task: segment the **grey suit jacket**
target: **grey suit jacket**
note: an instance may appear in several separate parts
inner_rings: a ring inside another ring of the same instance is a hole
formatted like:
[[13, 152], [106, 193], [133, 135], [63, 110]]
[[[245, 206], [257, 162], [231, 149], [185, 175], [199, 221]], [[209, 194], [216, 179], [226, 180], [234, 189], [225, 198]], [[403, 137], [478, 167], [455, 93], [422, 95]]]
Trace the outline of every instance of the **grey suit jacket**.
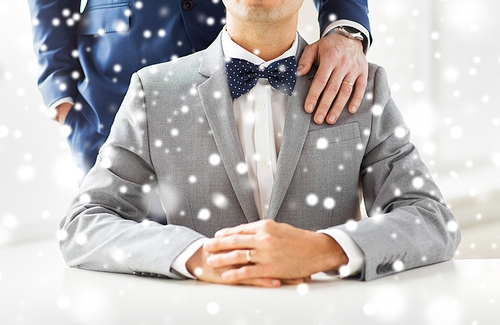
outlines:
[[[117, 115], [109, 137], [99, 154], [96, 164], [87, 176], [61, 225], [64, 235], [59, 245], [69, 266], [102, 271], [159, 275], [174, 278], [184, 278], [171, 269], [172, 261], [192, 242], [204, 236], [212, 237], [217, 230], [259, 220], [248, 176], [236, 167], [245, 161], [238, 136], [225, 69], [220, 36], [205, 50], [172, 62], [147, 67], [133, 75], [129, 90]], [[269, 208], [268, 218], [304, 229], [315, 230], [335, 227], [349, 234], [364, 253], [365, 263], [360, 278], [369, 280], [398, 271], [451, 259], [460, 241], [460, 231], [449, 231], [455, 220], [412, 143], [402, 117], [391, 98], [384, 69], [370, 64], [366, 95], [356, 114], [342, 113], [335, 125], [316, 125], [302, 107], [315, 72], [299, 77], [293, 94], [288, 101], [284, 131]], [[149, 207], [149, 193], [158, 190], [169, 224], [165, 226], [145, 220]], [[360, 200], [363, 196], [369, 218], [360, 219]], [[299, 39], [298, 58], [306, 44], [304, 40]], [[327, 198], [334, 206], [323, 204]]]

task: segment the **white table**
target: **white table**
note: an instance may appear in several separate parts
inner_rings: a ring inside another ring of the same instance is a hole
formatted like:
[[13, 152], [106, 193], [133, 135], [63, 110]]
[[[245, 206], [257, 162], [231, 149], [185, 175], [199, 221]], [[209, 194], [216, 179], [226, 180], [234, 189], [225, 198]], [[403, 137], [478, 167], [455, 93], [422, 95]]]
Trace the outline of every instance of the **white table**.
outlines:
[[81, 324], [97, 325], [134, 324], [140, 325], [155, 324], [312, 324], [434, 324], [438, 325], [455, 324], [481, 325], [486, 324], [500, 324], [500, 260], [457, 260], [412, 270], [369, 282], [333, 279], [322, 275], [314, 275], [312, 283], [296, 286], [285, 286], [275, 289], [266, 289], [253, 287], [214, 285], [192, 280], [182, 281], [148, 278], [130, 275], [113, 274], [66, 268], [55, 240], [50, 240], [14, 246], [0, 249], [0, 324], [62, 324], [66, 325]]

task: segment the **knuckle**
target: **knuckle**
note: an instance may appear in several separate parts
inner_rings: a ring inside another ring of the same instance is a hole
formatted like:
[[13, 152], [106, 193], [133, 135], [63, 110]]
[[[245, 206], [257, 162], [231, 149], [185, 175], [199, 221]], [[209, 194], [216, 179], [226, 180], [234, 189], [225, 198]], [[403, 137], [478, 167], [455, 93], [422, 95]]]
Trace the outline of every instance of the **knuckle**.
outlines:
[[273, 221], [269, 219], [267, 219], [262, 221], [263, 227], [264, 230], [268, 230], [271, 229], [272, 225], [273, 225]]
[[250, 269], [248, 267], [244, 267], [240, 269], [241, 276], [246, 277], [250, 277], [251, 273]]
[[341, 93], [346, 96], [349, 97], [351, 95], [352, 91], [352, 87], [348, 86], [350, 87], [344, 87], [341, 89]]
[[331, 84], [327, 89], [330, 93], [334, 95], [338, 93], [339, 89], [339, 86], [335, 84]]
[[328, 81], [328, 80], [329, 79], [324, 76], [315, 76], [317, 77], [313, 80], [315, 81], [317, 85], [322, 86], [320, 87], [324, 88]]
[[233, 236], [232, 236], [228, 238], [228, 243], [230, 246], [234, 246], [237, 242], [237, 239]]
[[324, 115], [328, 112], [330, 108], [330, 104], [323, 103], [322, 102], [318, 108], [318, 114], [320, 114]]
[[353, 102], [359, 103], [362, 102], [363, 98], [363, 96], [362, 96], [357, 95], [353, 97]]
[[313, 104], [313, 105], [319, 100], [319, 96], [314, 93], [309, 93], [308, 98], [307, 100]]

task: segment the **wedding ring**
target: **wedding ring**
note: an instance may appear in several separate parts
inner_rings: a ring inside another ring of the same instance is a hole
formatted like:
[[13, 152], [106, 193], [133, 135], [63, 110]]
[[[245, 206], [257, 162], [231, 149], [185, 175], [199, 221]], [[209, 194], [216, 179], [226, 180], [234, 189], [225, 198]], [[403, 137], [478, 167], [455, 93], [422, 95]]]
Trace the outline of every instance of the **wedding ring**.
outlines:
[[250, 250], [246, 250], [246, 259], [248, 263], [252, 263], [251, 257], [250, 254]]
[[346, 81], [341, 82], [344, 84], [344, 83], [350, 85], [352, 87], [354, 87], [354, 84], [350, 82]]

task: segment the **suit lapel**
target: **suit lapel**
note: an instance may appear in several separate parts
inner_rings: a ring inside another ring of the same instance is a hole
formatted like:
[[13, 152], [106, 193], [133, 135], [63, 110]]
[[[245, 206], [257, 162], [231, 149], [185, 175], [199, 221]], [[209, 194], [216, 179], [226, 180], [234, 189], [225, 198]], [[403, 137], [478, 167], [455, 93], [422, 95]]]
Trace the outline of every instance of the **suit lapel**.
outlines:
[[[306, 113], [303, 108], [305, 100], [311, 84], [315, 69], [312, 69], [307, 75], [298, 77], [297, 82], [292, 95], [288, 99], [283, 138], [277, 162], [277, 166], [274, 183], [269, 205], [268, 215], [267, 219], [275, 219], [285, 196], [295, 171], [308, 132], [312, 114]], [[299, 43], [297, 55], [297, 62], [304, 48], [307, 44], [299, 35]]]
[[249, 180], [248, 173], [241, 174], [237, 172], [237, 164], [245, 162], [236, 126], [232, 100], [228, 84], [223, 53], [221, 43], [221, 34], [205, 51], [200, 66], [199, 72], [203, 75], [208, 76], [207, 80], [198, 86], [198, 92], [209, 124], [223, 164], [237, 198], [248, 221], [251, 222], [259, 220], [258, 214]]

